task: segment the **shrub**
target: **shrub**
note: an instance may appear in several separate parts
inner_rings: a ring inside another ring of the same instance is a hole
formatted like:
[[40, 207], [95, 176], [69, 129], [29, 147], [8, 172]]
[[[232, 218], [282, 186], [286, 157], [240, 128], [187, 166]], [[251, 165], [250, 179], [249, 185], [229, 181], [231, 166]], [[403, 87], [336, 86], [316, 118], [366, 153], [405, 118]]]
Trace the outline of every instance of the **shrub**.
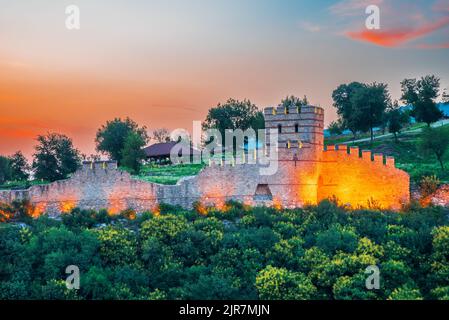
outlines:
[[424, 198], [436, 192], [440, 184], [440, 182], [436, 175], [431, 175], [433, 176], [425, 176], [421, 178], [420, 185], [421, 194]]

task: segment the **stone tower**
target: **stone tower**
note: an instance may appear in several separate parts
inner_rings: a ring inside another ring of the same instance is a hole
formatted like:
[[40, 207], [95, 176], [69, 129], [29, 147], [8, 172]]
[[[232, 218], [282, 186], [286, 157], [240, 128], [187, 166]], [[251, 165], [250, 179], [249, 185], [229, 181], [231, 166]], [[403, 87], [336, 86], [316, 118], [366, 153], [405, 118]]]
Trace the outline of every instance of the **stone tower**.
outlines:
[[267, 147], [269, 147], [269, 129], [276, 130], [278, 137], [279, 159], [286, 160], [291, 160], [295, 159], [302, 160], [319, 160], [323, 149], [324, 109], [320, 107], [311, 106], [310, 105], [298, 107], [294, 106], [286, 107], [281, 106], [265, 108], [264, 112], [265, 120], [265, 125], [267, 133]]

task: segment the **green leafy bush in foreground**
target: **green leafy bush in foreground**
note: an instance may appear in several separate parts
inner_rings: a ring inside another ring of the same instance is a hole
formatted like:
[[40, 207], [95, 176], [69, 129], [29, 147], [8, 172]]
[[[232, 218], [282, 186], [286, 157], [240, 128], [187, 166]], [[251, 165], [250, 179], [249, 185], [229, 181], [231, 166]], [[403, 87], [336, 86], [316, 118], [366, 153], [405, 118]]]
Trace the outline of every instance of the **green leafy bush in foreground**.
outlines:
[[[0, 224], [0, 299], [393, 299], [449, 299], [449, 227], [447, 210], [438, 207], [414, 208], [402, 213], [363, 210], [348, 211], [324, 200], [320, 205], [292, 210], [277, 210], [270, 208], [249, 208], [237, 203], [226, 205], [226, 212], [209, 209], [207, 215], [168, 206], [161, 206], [160, 215], [151, 214], [110, 216], [104, 210], [99, 212], [74, 209], [72, 213], [64, 215], [60, 221], [43, 216], [35, 220], [26, 219]], [[76, 265], [81, 269], [80, 290], [68, 290], [65, 285], [67, 265]], [[380, 290], [367, 290], [365, 269], [371, 265], [378, 265], [380, 273]]]

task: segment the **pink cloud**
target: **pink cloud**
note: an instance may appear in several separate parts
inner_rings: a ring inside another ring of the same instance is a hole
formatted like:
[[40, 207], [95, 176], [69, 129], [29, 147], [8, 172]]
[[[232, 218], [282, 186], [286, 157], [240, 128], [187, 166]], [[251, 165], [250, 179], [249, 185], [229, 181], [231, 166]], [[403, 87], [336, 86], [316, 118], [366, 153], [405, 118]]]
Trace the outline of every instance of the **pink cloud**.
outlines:
[[422, 37], [432, 33], [449, 25], [449, 17], [444, 17], [433, 23], [425, 23], [418, 27], [413, 29], [411, 28], [396, 28], [385, 30], [364, 30], [352, 32], [346, 32], [346, 36], [352, 39], [370, 43], [386, 47], [398, 47], [405, 43]]

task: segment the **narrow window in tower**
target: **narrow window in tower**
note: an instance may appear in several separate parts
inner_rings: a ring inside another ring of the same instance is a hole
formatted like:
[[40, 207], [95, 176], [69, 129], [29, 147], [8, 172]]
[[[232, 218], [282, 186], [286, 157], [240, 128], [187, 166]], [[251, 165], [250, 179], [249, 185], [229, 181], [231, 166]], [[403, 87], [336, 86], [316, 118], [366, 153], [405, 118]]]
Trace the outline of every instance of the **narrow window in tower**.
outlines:
[[295, 133], [298, 133], [299, 131], [299, 125], [297, 124], [295, 124]]
[[282, 126], [280, 123], [278, 126], [278, 133], [282, 133]]
[[289, 114], [289, 108], [287, 107], [285, 107], [284, 112], [285, 114]]

